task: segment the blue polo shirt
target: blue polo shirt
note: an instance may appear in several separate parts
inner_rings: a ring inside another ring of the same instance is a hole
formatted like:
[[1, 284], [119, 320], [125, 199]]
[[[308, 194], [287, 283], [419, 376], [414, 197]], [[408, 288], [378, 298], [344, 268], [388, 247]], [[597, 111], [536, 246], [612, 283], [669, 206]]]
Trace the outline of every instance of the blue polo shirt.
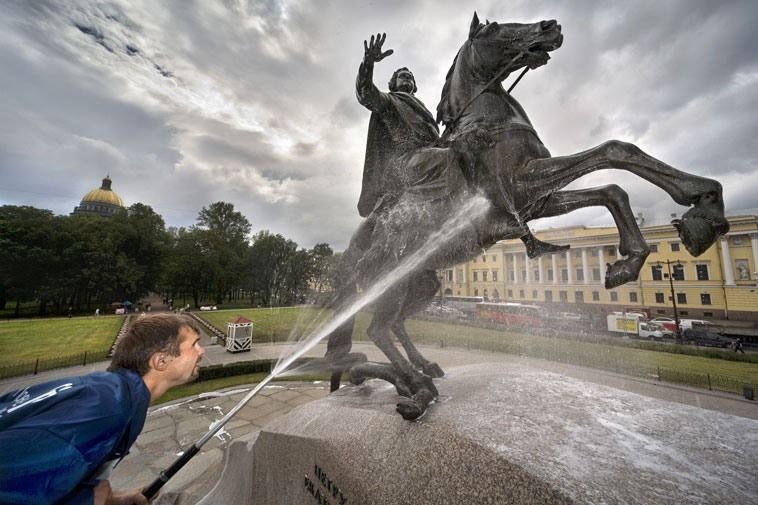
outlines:
[[97, 477], [109, 462], [117, 462], [127, 454], [143, 427], [151, 395], [139, 374], [129, 370], [120, 370], [113, 372], [97, 372], [87, 375], [46, 382], [0, 396], [0, 504], [91, 504], [93, 500], [93, 489], [98, 483]]

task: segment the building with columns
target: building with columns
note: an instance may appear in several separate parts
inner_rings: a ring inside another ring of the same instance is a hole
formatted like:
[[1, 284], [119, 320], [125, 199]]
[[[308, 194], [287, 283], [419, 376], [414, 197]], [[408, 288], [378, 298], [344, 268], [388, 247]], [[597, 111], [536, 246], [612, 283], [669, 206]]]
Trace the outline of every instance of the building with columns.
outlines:
[[671, 224], [643, 227], [642, 232], [652, 251], [643, 267], [638, 280], [610, 290], [604, 288], [605, 264], [619, 260], [618, 246], [619, 236], [616, 227], [572, 227], [544, 230], [535, 234], [539, 239], [556, 244], [568, 244], [572, 247], [564, 252], [529, 260], [521, 240], [510, 240], [499, 242], [470, 261], [440, 271], [442, 296], [481, 296], [491, 301], [562, 305], [561, 310], [592, 312], [597, 315], [618, 310], [639, 310], [648, 312], [650, 316], [673, 315], [672, 288], [680, 317], [758, 321], [758, 215], [729, 216], [731, 231], [698, 258], [694, 258], [686, 250]]

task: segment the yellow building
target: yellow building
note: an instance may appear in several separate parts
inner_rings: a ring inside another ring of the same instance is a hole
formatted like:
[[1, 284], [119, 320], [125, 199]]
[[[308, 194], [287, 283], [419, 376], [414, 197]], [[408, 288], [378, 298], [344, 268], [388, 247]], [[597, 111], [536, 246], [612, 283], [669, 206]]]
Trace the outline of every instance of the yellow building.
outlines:
[[441, 271], [443, 296], [481, 296], [493, 301], [529, 303], [545, 303], [566, 305], [562, 309], [599, 313], [625, 309], [647, 311], [652, 318], [658, 315], [673, 315], [672, 284], [679, 317], [743, 320], [758, 321], [758, 215], [729, 217], [731, 231], [698, 258], [691, 257], [682, 244], [672, 225], [643, 227], [642, 232], [652, 251], [643, 267], [638, 280], [610, 290], [604, 288], [605, 264], [619, 260], [617, 248], [619, 239], [616, 227], [572, 227], [546, 230], [535, 233], [539, 239], [556, 244], [568, 244], [572, 247], [564, 252], [529, 260], [521, 240], [509, 240], [500, 242], [470, 261]]

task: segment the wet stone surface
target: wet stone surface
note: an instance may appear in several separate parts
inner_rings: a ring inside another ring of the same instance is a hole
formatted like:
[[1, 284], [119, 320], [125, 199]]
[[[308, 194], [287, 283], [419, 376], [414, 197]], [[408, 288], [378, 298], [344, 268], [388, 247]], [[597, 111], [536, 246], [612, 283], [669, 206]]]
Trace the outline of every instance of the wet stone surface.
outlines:
[[[235, 406], [251, 389], [247, 386], [238, 386], [217, 393], [221, 396], [200, 398], [194, 397], [151, 408], [142, 432], [132, 448], [130, 453], [116, 468], [111, 479], [113, 489], [141, 488], [149, 485], [161, 472], [167, 468], [190, 446], [208, 432], [212, 423], [219, 420]], [[327, 396], [329, 385], [323, 382], [289, 382], [276, 384], [263, 389], [259, 395], [255, 397], [210, 440], [206, 443], [198, 454], [164, 486], [156, 503], [193, 503], [193, 497], [201, 496], [208, 492], [218, 480], [228, 446], [233, 439], [257, 432], [269, 422], [302, 404]]]

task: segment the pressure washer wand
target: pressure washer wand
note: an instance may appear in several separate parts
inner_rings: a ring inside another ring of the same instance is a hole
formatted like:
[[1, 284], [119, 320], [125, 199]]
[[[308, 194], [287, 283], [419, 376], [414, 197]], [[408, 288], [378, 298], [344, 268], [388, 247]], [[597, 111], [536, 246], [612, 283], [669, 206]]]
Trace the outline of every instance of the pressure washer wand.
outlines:
[[213, 424], [209, 431], [201, 438], [186, 450], [172, 465], [165, 470], [160, 472], [159, 477], [154, 480], [142, 493], [148, 500], [152, 499], [169, 479], [191, 460], [199, 451], [204, 444], [209, 440], [235, 415], [261, 390], [274, 378], [275, 374], [273, 372], [265, 378], [253, 389], [233, 408], [224, 416], [220, 420]]

